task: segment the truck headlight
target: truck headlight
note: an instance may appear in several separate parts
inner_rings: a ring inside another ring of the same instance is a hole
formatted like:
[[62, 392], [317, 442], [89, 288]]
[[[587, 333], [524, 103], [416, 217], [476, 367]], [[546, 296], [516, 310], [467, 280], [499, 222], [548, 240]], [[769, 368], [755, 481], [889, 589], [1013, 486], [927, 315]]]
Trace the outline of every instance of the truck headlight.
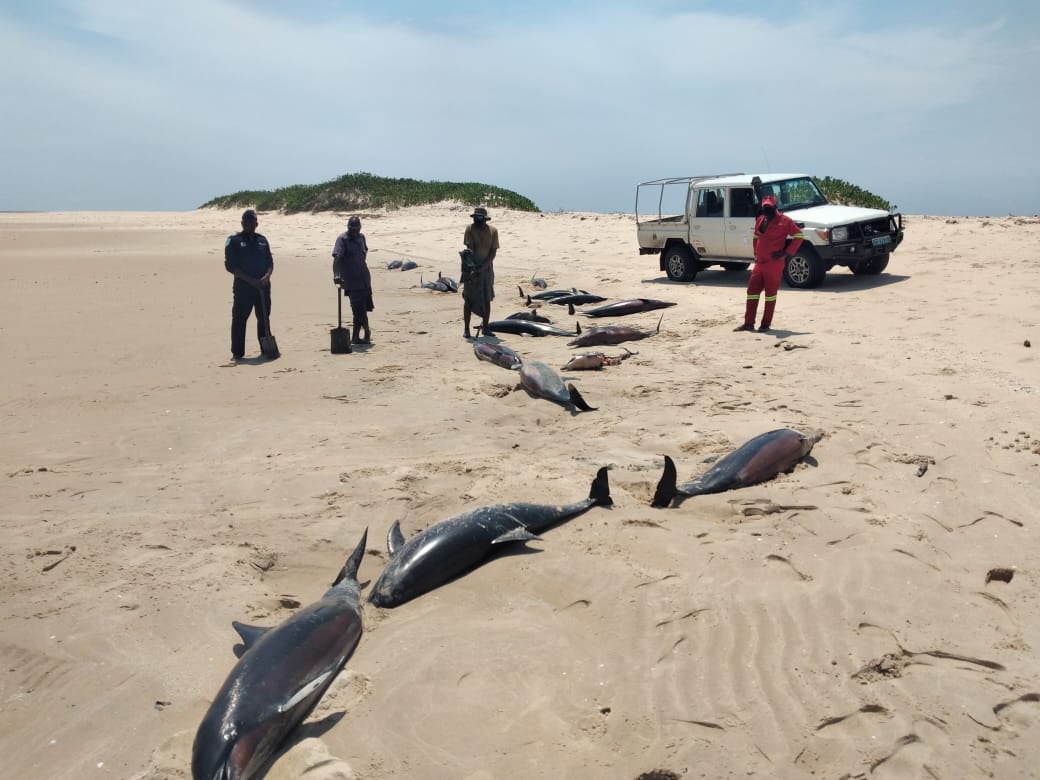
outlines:
[[831, 239], [835, 242], [844, 242], [848, 240], [849, 236], [848, 227], [838, 227], [831, 230]]

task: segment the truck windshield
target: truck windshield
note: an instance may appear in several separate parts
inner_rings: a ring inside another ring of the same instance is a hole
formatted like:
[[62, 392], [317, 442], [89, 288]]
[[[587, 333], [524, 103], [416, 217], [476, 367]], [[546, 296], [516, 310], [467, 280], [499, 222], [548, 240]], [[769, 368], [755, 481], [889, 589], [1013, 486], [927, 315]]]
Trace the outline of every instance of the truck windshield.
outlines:
[[778, 208], [782, 211], [799, 209], [822, 205], [826, 205], [828, 201], [818, 188], [814, 180], [808, 177], [791, 179], [761, 184], [759, 190], [760, 199], [768, 195], [776, 197]]

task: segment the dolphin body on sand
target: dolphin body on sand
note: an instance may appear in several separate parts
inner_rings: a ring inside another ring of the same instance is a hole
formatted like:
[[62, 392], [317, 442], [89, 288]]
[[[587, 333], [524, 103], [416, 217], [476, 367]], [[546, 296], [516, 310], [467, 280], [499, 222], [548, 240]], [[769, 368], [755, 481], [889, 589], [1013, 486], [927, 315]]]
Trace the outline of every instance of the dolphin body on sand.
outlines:
[[474, 342], [474, 352], [477, 358], [510, 370], [518, 370], [522, 365], [522, 360], [516, 352], [503, 344], [492, 344], [484, 342]]
[[544, 290], [541, 292], [533, 294], [525, 294], [522, 287], [518, 285], [520, 297], [525, 299], [547, 301], [559, 297], [585, 291], [580, 291], [575, 288], [567, 290]]
[[669, 307], [677, 305], [676, 303], [644, 298], [636, 298], [621, 301], [582, 311], [583, 315], [594, 317], [621, 316]]
[[547, 302], [551, 304], [562, 305], [582, 305], [590, 303], [598, 303], [607, 299], [605, 297], [585, 292], [578, 292], [567, 295], [552, 297]]
[[576, 370], [598, 370], [606, 366], [620, 365], [622, 361], [638, 353], [623, 348], [626, 354], [609, 356], [601, 352], [594, 352], [580, 353], [573, 356], [561, 369], [565, 371]]
[[485, 335], [493, 335], [499, 333], [505, 333], [517, 335], [548, 336], [563, 336], [572, 337], [577, 336], [580, 331], [568, 331], [548, 323], [523, 319], [504, 319], [490, 322], [482, 332]]
[[759, 435], [719, 460], [703, 474], [681, 485], [676, 486], [676, 468], [670, 457], [665, 456], [665, 467], [651, 503], [653, 507], [679, 506], [687, 497], [723, 492], [756, 484], [772, 479], [780, 473], [790, 470], [809, 453], [822, 434], [808, 435], [793, 429], [786, 428], [773, 430]]
[[522, 364], [520, 368], [520, 383], [532, 395], [552, 401], [570, 409], [585, 411], [594, 411], [595, 409], [587, 404], [573, 384], [566, 384], [557, 372], [546, 364], [538, 361], [530, 361]]
[[551, 323], [551, 318], [539, 314], [533, 310], [516, 312], [505, 318], [509, 319], [526, 320], [536, 322]]
[[589, 346], [616, 345], [628, 341], [645, 339], [658, 333], [663, 319], [663, 314], [655, 331], [642, 331], [628, 325], [611, 325], [591, 328], [586, 331], [582, 331], [579, 323], [577, 327], [578, 335], [572, 341], [568, 342], [568, 346], [584, 347]]
[[495, 551], [500, 544], [540, 539], [535, 533], [581, 515], [596, 506], [612, 507], [607, 468], [598, 469], [587, 499], [567, 505], [549, 505], [529, 503], [514, 503], [481, 507], [439, 522], [405, 541], [398, 521], [394, 521], [388, 532], [387, 541], [390, 558], [369, 595], [369, 602], [381, 607], [395, 607], [425, 593], [466, 572]]
[[233, 623], [244, 644], [240, 659], [229, 674], [198, 728], [192, 750], [192, 780], [248, 780], [261, 774], [289, 734], [308, 716], [349, 659], [363, 634], [357, 573], [367, 544], [367, 530], [326, 593], [317, 601], [305, 607], [276, 627], [268, 629]]

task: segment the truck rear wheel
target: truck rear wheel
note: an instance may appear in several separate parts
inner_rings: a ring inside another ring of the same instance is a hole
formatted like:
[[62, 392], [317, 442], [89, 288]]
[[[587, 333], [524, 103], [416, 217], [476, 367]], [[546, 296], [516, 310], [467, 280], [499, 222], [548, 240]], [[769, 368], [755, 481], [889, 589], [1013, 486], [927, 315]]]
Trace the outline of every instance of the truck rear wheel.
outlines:
[[823, 282], [826, 272], [826, 267], [811, 245], [804, 242], [795, 255], [786, 261], [784, 270], [783, 277], [789, 287], [801, 289], [809, 289], [819, 287]]
[[874, 275], [879, 274], [886, 269], [890, 258], [890, 253], [885, 253], [874, 257], [864, 261], [861, 261], [850, 267], [853, 273], [859, 275]]
[[662, 260], [668, 277], [671, 281], [684, 282], [690, 282], [696, 277], [697, 267], [693, 254], [688, 247], [680, 244], [674, 244], [665, 248]]

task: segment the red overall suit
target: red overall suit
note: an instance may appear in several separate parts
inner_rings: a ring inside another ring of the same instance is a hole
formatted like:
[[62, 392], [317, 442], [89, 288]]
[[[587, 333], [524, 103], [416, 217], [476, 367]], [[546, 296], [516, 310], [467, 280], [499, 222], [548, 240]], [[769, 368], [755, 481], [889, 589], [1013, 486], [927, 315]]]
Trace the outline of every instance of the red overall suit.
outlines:
[[[804, 238], [800, 228], [793, 220], [778, 210], [773, 218], [768, 218], [763, 214], [756, 219], [753, 241], [755, 261], [747, 289], [746, 308], [743, 329], [753, 330], [760, 294], [765, 290], [765, 305], [760, 330], [766, 330], [771, 326], [780, 281], [787, 256], [797, 252]], [[772, 196], [763, 198], [762, 206], [777, 204]], [[787, 244], [788, 236], [792, 240]]]

